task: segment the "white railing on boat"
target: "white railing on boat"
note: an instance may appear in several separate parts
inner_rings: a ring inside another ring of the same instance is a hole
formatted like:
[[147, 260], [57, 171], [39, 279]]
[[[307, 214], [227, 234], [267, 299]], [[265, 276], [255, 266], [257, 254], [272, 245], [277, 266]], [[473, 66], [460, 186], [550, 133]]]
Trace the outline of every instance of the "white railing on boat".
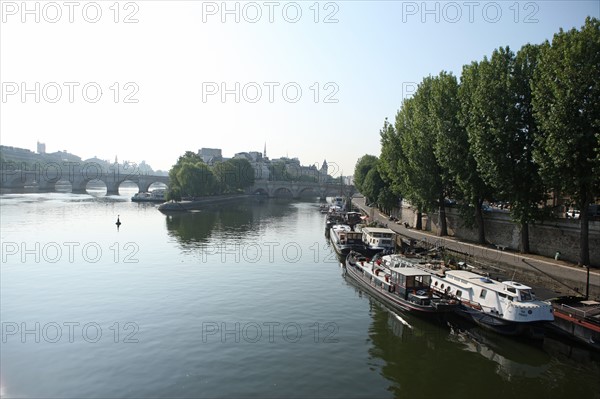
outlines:
[[555, 309], [558, 309], [568, 313], [576, 315], [580, 317], [585, 318], [593, 316], [600, 314], [600, 307], [593, 307], [588, 310], [584, 310], [579, 308], [575, 308], [571, 306], [564, 304], [553, 304]]

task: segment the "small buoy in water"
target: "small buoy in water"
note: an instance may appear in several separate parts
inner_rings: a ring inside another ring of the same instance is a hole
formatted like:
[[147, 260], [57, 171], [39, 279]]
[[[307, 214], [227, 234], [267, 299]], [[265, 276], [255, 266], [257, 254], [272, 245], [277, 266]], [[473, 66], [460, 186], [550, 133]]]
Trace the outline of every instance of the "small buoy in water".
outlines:
[[120, 220], [119, 219], [120, 214], [119, 216], [118, 214], [117, 220], [115, 224], [118, 226], [122, 225], [121, 224]]

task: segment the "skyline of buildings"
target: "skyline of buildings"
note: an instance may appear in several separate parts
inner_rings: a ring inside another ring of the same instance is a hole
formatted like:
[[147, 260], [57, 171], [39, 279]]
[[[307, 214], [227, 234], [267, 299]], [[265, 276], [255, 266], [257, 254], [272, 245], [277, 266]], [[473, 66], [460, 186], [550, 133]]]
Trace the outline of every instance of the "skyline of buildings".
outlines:
[[[281, 170], [285, 170], [288, 177], [295, 180], [304, 179], [313, 179], [319, 182], [341, 177], [336, 175], [328, 176], [332, 169], [337, 173], [337, 168], [331, 168], [325, 159], [321, 165], [302, 165], [300, 160], [296, 157], [282, 157], [271, 159], [266, 154], [266, 142], [263, 151], [236, 152], [232, 157], [224, 157], [221, 148], [201, 148], [196, 152], [206, 164], [211, 165], [231, 159], [247, 159], [254, 169], [256, 180], [269, 180], [271, 176], [271, 167], [278, 164], [283, 165]], [[65, 150], [61, 150], [53, 152], [47, 152], [47, 144], [38, 140], [36, 144], [36, 152], [25, 148], [0, 145], [0, 157], [3, 162], [23, 162], [27, 164], [39, 162], [94, 162], [107, 169], [117, 164], [125, 166], [132, 165], [141, 173], [145, 174], [168, 175], [168, 170], [155, 170], [143, 160], [139, 163], [125, 160], [121, 162], [118, 161], [118, 153], [113, 161], [106, 159], [101, 159], [96, 156], [84, 160], [80, 157]], [[344, 184], [352, 184], [352, 176], [343, 176]]]

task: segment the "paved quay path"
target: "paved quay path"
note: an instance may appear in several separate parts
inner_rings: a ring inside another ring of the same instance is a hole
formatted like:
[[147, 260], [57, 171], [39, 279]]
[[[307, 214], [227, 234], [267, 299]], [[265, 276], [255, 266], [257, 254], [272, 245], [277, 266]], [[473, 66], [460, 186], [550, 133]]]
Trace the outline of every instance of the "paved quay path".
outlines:
[[[379, 209], [367, 207], [364, 198], [352, 198], [353, 204], [359, 208], [375, 221], [388, 227], [402, 236], [428, 243], [434, 246], [442, 246], [447, 249], [475, 260], [483, 264], [496, 266], [502, 270], [503, 274], [510, 273], [524, 273], [534, 278], [536, 284], [560, 295], [572, 295], [577, 294], [573, 291], [566, 287], [576, 288], [581, 294], [585, 294], [587, 275], [587, 268], [581, 267], [571, 263], [537, 255], [519, 253], [461, 241], [451, 237], [440, 237], [431, 232], [417, 230], [405, 227], [401, 224], [389, 221], [387, 216], [380, 213]], [[590, 269], [589, 274], [590, 287], [589, 292], [590, 299], [600, 300], [600, 271], [596, 269]], [[548, 297], [553, 296], [546, 293]]]

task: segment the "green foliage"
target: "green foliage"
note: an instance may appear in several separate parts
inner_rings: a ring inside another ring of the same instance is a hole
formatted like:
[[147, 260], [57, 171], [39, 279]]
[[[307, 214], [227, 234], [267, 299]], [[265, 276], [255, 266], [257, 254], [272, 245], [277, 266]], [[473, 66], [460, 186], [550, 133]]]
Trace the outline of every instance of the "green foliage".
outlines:
[[[445, 72], [422, 81], [413, 97], [403, 101], [393, 124], [386, 119], [379, 133], [382, 147], [379, 162], [375, 156], [363, 156], [356, 165], [354, 177], [356, 187], [364, 194], [378, 192], [377, 200], [383, 203], [390, 194], [407, 199], [421, 211], [431, 211], [438, 205], [442, 217], [444, 198], [450, 195], [459, 200], [461, 212], [470, 219], [474, 216], [480, 230], [479, 241], [484, 243], [482, 204], [486, 198], [510, 202], [512, 216], [522, 227], [522, 250], [528, 251], [527, 224], [545, 215], [541, 206], [550, 188], [572, 198], [579, 206], [582, 215], [581, 262], [587, 262], [587, 205], [597, 197], [600, 190], [600, 20], [588, 17], [582, 30], [561, 31], [555, 35], [551, 44], [523, 46], [516, 55], [507, 47], [495, 50], [490, 58], [463, 66], [460, 86], [455, 77]], [[372, 169], [375, 164], [383, 184], [381, 188]]]
[[462, 113], [469, 138], [470, 147], [477, 164], [477, 169], [486, 184], [494, 188], [497, 198], [509, 201], [513, 218], [522, 225], [534, 220], [539, 216], [538, 210], [545, 192], [538, 174], [538, 167], [533, 161], [532, 153], [534, 137], [539, 130], [532, 114], [530, 80], [537, 63], [539, 46], [525, 45], [516, 57], [508, 47], [495, 50], [490, 59], [484, 58], [463, 83], [465, 100]]
[[376, 165], [370, 169], [364, 179], [362, 185], [362, 189], [361, 193], [371, 201], [376, 201], [378, 198], [382, 189], [386, 186], [380, 174], [378, 169]]
[[233, 193], [238, 192], [254, 184], [255, 174], [254, 170], [248, 160], [235, 158], [223, 162], [217, 163], [212, 170], [215, 176], [217, 184], [217, 188], [220, 193]]
[[393, 208], [398, 207], [398, 196], [393, 193], [390, 188], [384, 185], [380, 190], [377, 199], [377, 203], [380, 209], [389, 214]]
[[567, 32], [560, 30], [553, 38], [551, 45], [547, 42], [541, 46], [540, 59], [532, 78], [533, 104], [536, 119], [541, 127], [541, 131], [535, 138], [534, 159], [539, 166], [542, 179], [553, 189], [571, 197], [581, 211], [580, 264], [589, 265], [588, 221], [587, 206], [598, 196], [600, 189], [600, 20], [588, 17], [580, 31], [573, 29]]
[[384, 125], [380, 132], [381, 151], [380, 160], [378, 167], [382, 178], [389, 189], [389, 192], [394, 194], [396, 198], [401, 198], [405, 189], [403, 186], [404, 179], [400, 172], [400, 166], [405, 160], [399, 135], [396, 131], [393, 124], [388, 122], [387, 118], [385, 118]]
[[363, 184], [366, 177], [370, 170], [377, 167], [378, 159], [376, 156], [366, 154], [358, 160], [356, 164], [353, 179], [354, 177], [354, 184], [358, 191], [366, 195], [363, 191]]
[[536, 138], [535, 160], [540, 165], [542, 176], [551, 187], [571, 196], [580, 207], [591, 201], [598, 193], [600, 182], [600, 148], [599, 144], [600, 120], [600, 20], [593, 18], [588, 18], [580, 32], [574, 29], [567, 32], [562, 30], [554, 36], [551, 46], [546, 42], [542, 48], [539, 65], [535, 72], [532, 84], [534, 93], [533, 102], [536, 117], [543, 131]]
[[185, 196], [198, 197], [214, 194], [217, 187], [216, 180], [212, 172], [207, 165], [200, 161], [195, 163], [189, 162], [184, 163], [178, 171], [177, 174], [177, 178], [181, 185], [182, 191]]
[[185, 163], [189, 163], [193, 164], [198, 162], [202, 162], [202, 159], [195, 153], [191, 151], [186, 151], [185, 154], [179, 157], [177, 163], [173, 166], [169, 172], [170, 183], [166, 198], [169, 200], [181, 201], [182, 197], [187, 195], [184, 189], [183, 182], [179, 178], [179, 172]]

